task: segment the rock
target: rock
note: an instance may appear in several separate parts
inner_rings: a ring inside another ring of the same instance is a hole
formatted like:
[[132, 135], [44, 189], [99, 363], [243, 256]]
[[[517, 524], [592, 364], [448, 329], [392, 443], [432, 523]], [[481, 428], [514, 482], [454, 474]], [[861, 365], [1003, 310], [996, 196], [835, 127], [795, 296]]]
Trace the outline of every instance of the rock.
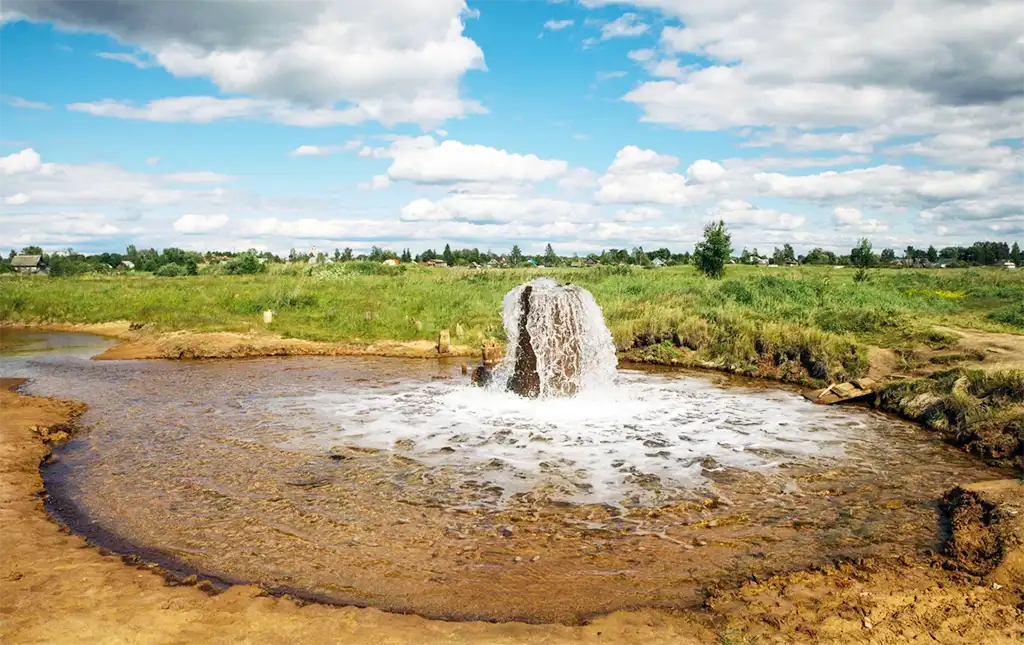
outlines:
[[792, 494], [801, 492], [801, 490], [795, 481], [787, 481], [783, 487], [782, 492], [785, 494]]
[[516, 556], [512, 559], [517, 563], [522, 562], [522, 557], [518, 556]]
[[509, 538], [513, 536], [513, 527], [510, 525], [500, 528], [500, 532], [503, 537]]
[[451, 344], [451, 335], [449, 329], [443, 329], [439, 331], [438, 342], [438, 354], [446, 354], [450, 352]]
[[461, 339], [464, 335], [464, 329], [462, 325], [460, 324], [456, 324], [455, 331], [455, 337]]
[[532, 562], [536, 562], [540, 560], [540, 556], [539, 555], [535, 555], [531, 560]]

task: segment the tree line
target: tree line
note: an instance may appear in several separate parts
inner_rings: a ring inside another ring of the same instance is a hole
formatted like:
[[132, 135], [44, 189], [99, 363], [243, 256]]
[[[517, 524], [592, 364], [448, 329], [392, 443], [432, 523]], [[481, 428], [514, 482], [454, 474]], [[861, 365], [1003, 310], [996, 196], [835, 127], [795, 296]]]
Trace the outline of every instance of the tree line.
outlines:
[[[631, 249], [615, 248], [585, 254], [559, 255], [549, 243], [541, 254], [526, 254], [516, 244], [505, 254], [471, 248], [454, 249], [447, 243], [441, 252], [428, 248], [415, 255], [407, 247], [398, 252], [374, 245], [368, 253], [356, 253], [350, 248], [303, 252], [292, 249], [284, 258], [264, 250], [190, 252], [176, 247], [140, 249], [131, 244], [124, 253], [108, 252], [86, 255], [70, 249], [48, 254], [38, 245], [22, 248], [21, 255], [43, 255], [51, 275], [70, 275], [111, 271], [128, 268], [165, 275], [196, 275], [202, 265], [222, 264], [224, 273], [260, 273], [271, 263], [312, 263], [397, 260], [402, 263], [422, 263], [440, 260], [451, 266], [501, 266], [505, 267], [548, 266], [634, 265], [638, 266], [694, 264], [708, 275], [721, 275], [727, 263], [772, 264], [849, 265], [863, 268], [890, 265], [901, 259], [901, 264], [919, 266], [943, 262], [964, 266], [997, 265], [1009, 260], [1020, 266], [1024, 260], [1018, 243], [980, 241], [967, 246], [919, 249], [909, 245], [899, 253], [888, 247], [876, 255], [869, 240], [863, 239], [847, 254], [838, 254], [818, 247], [798, 256], [790, 244], [774, 247], [771, 253], [744, 248], [736, 255], [731, 245], [731, 237], [724, 223], [720, 221], [705, 226], [703, 238], [691, 252], [674, 252], [665, 247], [651, 250], [638, 246]], [[11, 261], [16, 254], [13, 249], [5, 260], [0, 261], [0, 272], [12, 271]]]

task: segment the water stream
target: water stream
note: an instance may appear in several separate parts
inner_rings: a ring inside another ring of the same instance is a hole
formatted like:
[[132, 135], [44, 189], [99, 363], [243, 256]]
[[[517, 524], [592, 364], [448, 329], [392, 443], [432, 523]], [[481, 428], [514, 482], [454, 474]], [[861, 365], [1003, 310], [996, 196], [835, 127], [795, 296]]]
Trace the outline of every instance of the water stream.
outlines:
[[171, 559], [184, 568], [336, 601], [442, 617], [571, 621], [620, 608], [647, 605], [687, 607], [699, 604], [701, 588], [847, 557], [882, 556], [940, 546], [936, 499], [955, 482], [1005, 477], [916, 427], [867, 409], [815, 406], [790, 390], [720, 376], [660, 370], [618, 369], [613, 388], [587, 387], [571, 398], [526, 399], [498, 390], [472, 387], [455, 362], [392, 359], [305, 357], [200, 362], [87, 360], [109, 341], [75, 334], [28, 334], [4, 330], [0, 373], [31, 377], [28, 392], [81, 400], [89, 405], [79, 437], [59, 448], [44, 474], [55, 513]]

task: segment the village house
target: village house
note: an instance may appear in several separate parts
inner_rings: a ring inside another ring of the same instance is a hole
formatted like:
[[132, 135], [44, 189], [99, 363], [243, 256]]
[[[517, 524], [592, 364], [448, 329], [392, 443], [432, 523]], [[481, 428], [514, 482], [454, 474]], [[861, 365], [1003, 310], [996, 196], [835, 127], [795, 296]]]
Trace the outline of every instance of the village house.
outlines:
[[46, 263], [42, 256], [38, 255], [17, 255], [11, 260], [12, 268], [18, 273], [24, 274], [47, 273], [47, 268]]

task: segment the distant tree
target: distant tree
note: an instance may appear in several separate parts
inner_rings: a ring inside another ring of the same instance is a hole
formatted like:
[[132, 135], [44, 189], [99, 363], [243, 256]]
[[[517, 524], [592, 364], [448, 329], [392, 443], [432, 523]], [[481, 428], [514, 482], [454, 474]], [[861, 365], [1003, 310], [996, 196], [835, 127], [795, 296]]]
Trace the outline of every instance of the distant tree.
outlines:
[[895, 260], [895, 252], [891, 249], [886, 248], [882, 251], [880, 255], [880, 261], [884, 264], [888, 264]]
[[347, 247], [343, 250], [341, 258], [343, 262], [347, 262], [353, 260], [353, 250]]
[[451, 266], [455, 266], [455, 257], [451, 249], [449, 244], [446, 244], [442, 254], [442, 258], [447, 265]]
[[704, 226], [704, 240], [696, 244], [693, 255], [694, 262], [699, 270], [706, 275], [713, 278], [722, 278], [726, 262], [732, 254], [731, 238], [722, 219], [717, 224], [712, 222]]
[[938, 254], [934, 246], [929, 246], [926, 257], [929, 262], [936, 262], [938, 258]]
[[739, 262], [742, 264], [752, 264], [751, 257], [751, 253], [744, 247], [739, 257]]
[[401, 260], [404, 263], [412, 263], [412, 258], [410, 250], [407, 248], [402, 251]]
[[295, 248], [291, 248], [289, 252], [288, 257], [288, 262], [295, 262], [299, 261], [299, 256]]
[[804, 261], [807, 264], [826, 265], [832, 265], [836, 264], [836, 259], [835, 254], [829, 251], [826, 251], [819, 247], [816, 247], [806, 254]]
[[647, 254], [651, 260], [659, 259], [666, 264], [670, 263], [672, 258], [672, 254], [668, 248], [660, 248], [653, 251], [647, 253]]
[[651, 266], [652, 262], [648, 254], [644, 251], [642, 247], [635, 247], [632, 252], [630, 258], [631, 264], [644, 267]]
[[342, 257], [341, 254], [340, 250], [336, 248], [334, 251], [333, 256], [333, 262], [340, 262]]
[[44, 252], [42, 248], [38, 246], [27, 246], [22, 249], [21, 254], [26, 255], [44, 255]]
[[912, 245], [908, 245], [904, 252], [904, 259], [913, 260], [916, 256], [917, 251]]
[[1015, 265], [1020, 266], [1024, 258], [1022, 258], [1022, 253], [1018, 243], [1014, 242], [1011, 249], [1010, 256], [1011, 261], [1013, 261]]
[[777, 265], [783, 265], [796, 259], [794, 251], [791, 245], [785, 244], [782, 249], [775, 247], [772, 258], [772, 262]]
[[543, 264], [550, 267], [558, 266], [561, 262], [559, 257], [553, 249], [552, 245], [548, 243], [545, 248], [543, 260]]
[[850, 263], [854, 266], [861, 268], [867, 268], [876, 264], [877, 259], [872, 250], [872, 246], [870, 242], [867, 238], [861, 238], [857, 246], [851, 250], [850, 257]]
[[523, 256], [521, 251], [518, 245], [514, 245], [511, 250], [509, 257], [509, 263], [513, 266], [518, 266], [523, 260]]

